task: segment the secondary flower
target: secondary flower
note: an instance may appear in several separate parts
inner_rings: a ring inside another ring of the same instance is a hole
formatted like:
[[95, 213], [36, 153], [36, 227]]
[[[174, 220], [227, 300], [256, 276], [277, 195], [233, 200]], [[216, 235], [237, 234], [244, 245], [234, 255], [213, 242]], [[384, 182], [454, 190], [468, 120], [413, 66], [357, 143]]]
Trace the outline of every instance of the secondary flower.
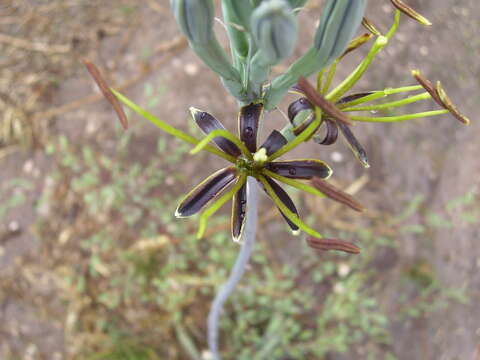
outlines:
[[[318, 135], [314, 137], [314, 141], [323, 145], [330, 145], [335, 143], [338, 137], [338, 128], [340, 130], [355, 155], [366, 168], [370, 167], [366, 152], [352, 132], [349, 126], [344, 122], [337, 120], [337, 118], [324, 114], [323, 117], [323, 123], [325, 123], [326, 130], [326, 134], [324, 138], [320, 138]], [[299, 133], [313, 121], [315, 106], [309, 101], [307, 97], [302, 97], [291, 103], [288, 109], [288, 117], [293, 126], [295, 126], [294, 119], [303, 111], [309, 111], [309, 118], [302, 124], [294, 129], [294, 133]], [[359, 93], [343, 97], [335, 104], [338, 106], [372, 94], [370, 91], [365, 93]]]
[[[255, 177], [262, 185], [267, 194], [272, 198], [291, 229], [295, 233], [302, 229], [318, 237], [318, 233], [308, 227], [299, 220], [297, 209], [289, 196], [275, 180], [283, 181], [290, 185], [300, 187], [296, 179], [307, 180], [315, 177], [326, 179], [333, 173], [330, 167], [322, 161], [313, 159], [303, 159], [284, 161], [275, 161], [277, 152], [287, 145], [287, 141], [281, 133], [274, 129], [261, 145], [257, 147], [257, 134], [260, 120], [263, 114], [263, 104], [252, 104], [240, 108], [238, 119], [239, 138], [231, 135], [217, 119], [208, 113], [194, 108], [190, 109], [195, 122], [207, 136], [197, 147], [196, 152], [210, 140], [225, 154], [235, 162], [231, 165], [223, 168], [208, 177], [187, 194], [180, 203], [176, 211], [176, 217], [186, 217], [194, 215], [204, 209], [213, 199], [217, 198], [205, 211], [201, 216], [198, 237], [202, 236], [205, 230], [206, 220], [228, 200], [233, 197], [231, 224], [232, 238], [237, 241], [240, 237], [245, 223], [245, 216], [247, 204], [246, 187], [246, 180], [247, 176]], [[303, 184], [304, 189], [309, 187]], [[231, 190], [225, 191], [229, 186]]]
[[[462, 114], [449, 97], [439, 81], [435, 86], [421, 74], [419, 70], [413, 70], [412, 74], [420, 85], [377, 91], [362, 92], [344, 96], [345, 90], [351, 87], [352, 83], [335, 96], [330, 95], [337, 93], [336, 89], [326, 95], [329, 86], [322, 87], [319, 80], [316, 89], [303, 76], [299, 80], [298, 85], [294, 87], [293, 91], [303, 96], [289, 105], [288, 115], [291, 125], [291, 133], [296, 136], [300, 134], [313, 123], [315, 119], [320, 119], [317, 128], [324, 123], [326, 128], [326, 137], [312, 136], [315, 142], [325, 145], [330, 145], [336, 142], [338, 135], [338, 128], [343, 134], [354, 154], [365, 167], [369, 167], [368, 159], [364, 149], [354, 135], [350, 128], [351, 121], [372, 122], [397, 122], [445, 114], [449, 113], [466, 126], [471, 122], [466, 116]], [[394, 116], [379, 117], [373, 116], [347, 116], [346, 113], [367, 111], [375, 114], [380, 111], [397, 108], [416, 102], [431, 99], [444, 109], [438, 110]], [[419, 90], [426, 90], [425, 92], [399, 100], [364, 106], [362, 104], [384, 98], [390, 95], [412, 92]], [[331, 81], [332, 76], [328, 77], [327, 83]], [[333, 71], [329, 74], [334, 74], [335, 68], [333, 65]], [[319, 75], [321, 81], [323, 74]], [[338, 99], [333, 103], [333, 99]]]

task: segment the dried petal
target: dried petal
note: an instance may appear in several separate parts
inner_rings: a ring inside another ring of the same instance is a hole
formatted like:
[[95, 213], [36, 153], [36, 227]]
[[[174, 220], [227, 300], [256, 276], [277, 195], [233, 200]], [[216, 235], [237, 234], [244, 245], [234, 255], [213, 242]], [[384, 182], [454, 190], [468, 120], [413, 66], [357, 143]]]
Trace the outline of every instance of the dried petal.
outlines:
[[391, 0], [392, 4], [399, 10], [405, 14], [423, 25], [429, 26], [433, 24], [426, 18], [420, 14], [411, 7], [400, 0]]
[[347, 241], [337, 239], [315, 238], [311, 237], [307, 239], [307, 244], [311, 247], [317, 250], [327, 251], [332, 250], [340, 251], [352, 254], [360, 254], [361, 249], [352, 243]]
[[460, 113], [458, 109], [448, 96], [440, 82], [438, 80], [436, 87], [436, 91], [443, 105], [455, 118], [461, 122], [466, 125], [469, 125], [470, 121], [467, 117]]
[[364, 212], [364, 207], [356, 200], [350, 195], [337, 188], [330, 184], [326, 181], [316, 177], [311, 180], [313, 186], [317, 189], [323, 193], [328, 197], [349, 207], [356, 211], [360, 212]]
[[345, 57], [346, 55], [355, 50], [359, 48], [363, 45], [367, 43], [373, 36], [373, 35], [368, 33], [364, 33], [364, 34], [357, 37], [352, 40], [349, 44], [347, 48], [342, 55], [341, 58]]
[[415, 78], [433, 98], [435, 102], [442, 107], [450, 112], [456, 119], [467, 125], [471, 122], [467, 117], [460, 113], [458, 109], [451, 100], [446, 93], [440, 82], [437, 82], [436, 87], [427, 79], [421, 74], [419, 70], [413, 70], [412, 74]]
[[347, 115], [342, 112], [333, 104], [327, 100], [320, 94], [314, 88], [308, 81], [305, 77], [300, 77], [298, 83], [301, 88], [310, 102], [321, 108], [326, 114], [338, 121], [350, 125], [352, 124], [350, 120]]
[[126, 130], [128, 127], [128, 122], [125, 112], [124, 114], [123, 108], [119, 101], [113, 93], [96, 66], [88, 60], [84, 59], [83, 62], [91, 75], [97, 84], [102, 93], [106, 99], [112, 106], [118, 117], [121, 123], [122, 127]]
[[362, 21], [362, 25], [375, 36], [380, 36], [382, 35], [381, 32], [380, 32], [372, 21], [366, 17], [364, 17]]

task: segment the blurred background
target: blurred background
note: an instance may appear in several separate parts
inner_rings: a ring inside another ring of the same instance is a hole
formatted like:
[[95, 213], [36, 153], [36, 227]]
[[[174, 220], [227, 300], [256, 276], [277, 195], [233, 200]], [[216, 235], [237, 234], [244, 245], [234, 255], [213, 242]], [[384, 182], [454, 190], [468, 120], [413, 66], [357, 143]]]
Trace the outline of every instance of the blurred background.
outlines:
[[[210, 222], [206, 239], [196, 240], [197, 219], [175, 219], [173, 215], [178, 200], [205, 176], [222, 166], [224, 161], [206, 154], [188, 155], [190, 147], [164, 134], [146, 121], [130, 113], [130, 129], [125, 133], [79, 60], [88, 58], [99, 66], [110, 83], [162, 119], [200, 137], [188, 114], [189, 105], [207, 110], [235, 131], [237, 107], [215, 76], [189, 50], [170, 14], [168, 0], [48, 0], [1, 0], [0, 11], [0, 359], [60, 359], [206, 359], [206, 317], [216, 289], [225, 281], [239, 248], [230, 238], [228, 205]], [[326, 235], [355, 241], [363, 250], [358, 256], [317, 252], [307, 247], [303, 237], [292, 237], [268, 197], [261, 197], [259, 241], [250, 267], [226, 308], [221, 325], [221, 346], [225, 359], [480, 359], [480, 199], [479, 122], [476, 116], [480, 102], [480, 3], [475, 0], [411, 0], [407, 1], [434, 23], [428, 29], [404, 17], [394, 41], [382, 52], [355, 91], [374, 90], [415, 84], [409, 70], [419, 68], [430, 80], [441, 80], [452, 98], [473, 123], [467, 128], [448, 115], [396, 124], [357, 124], [355, 134], [366, 148], [372, 167], [365, 171], [341, 141], [329, 148], [311, 143], [298, 147], [293, 156], [321, 158], [335, 169], [331, 182], [355, 195], [369, 210], [361, 215], [330, 201], [289, 190], [305, 220]], [[301, 39], [295, 56], [302, 54], [311, 42], [322, 1], [311, 0], [301, 15]], [[367, 15], [385, 32], [392, 22], [393, 8], [388, 0], [371, 0]], [[368, 49], [368, 45], [342, 61], [336, 83], [350, 72]], [[284, 118], [277, 110], [266, 117], [265, 131], [283, 126]], [[410, 107], [411, 112], [438, 108], [433, 102]], [[220, 23], [216, 31], [226, 39]], [[293, 97], [281, 104], [284, 111]]]

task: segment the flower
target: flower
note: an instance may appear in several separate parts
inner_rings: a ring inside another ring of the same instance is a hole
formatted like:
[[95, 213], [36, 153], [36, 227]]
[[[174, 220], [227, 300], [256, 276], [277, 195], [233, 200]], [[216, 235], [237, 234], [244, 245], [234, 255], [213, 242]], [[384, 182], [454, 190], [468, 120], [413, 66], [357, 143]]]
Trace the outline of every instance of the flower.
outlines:
[[[260, 120], [263, 114], [263, 105], [259, 103], [252, 103], [241, 108], [239, 112], [238, 121], [239, 137], [235, 137], [225, 129], [221, 122], [208, 113], [194, 108], [189, 108], [196, 123], [207, 136], [192, 152], [197, 152], [211, 140], [224, 153], [234, 161], [231, 165], [217, 171], [208, 177], [187, 194], [181, 201], [176, 210], [176, 217], [189, 217], [203, 210], [214, 198], [215, 200], [202, 215], [200, 219], [199, 237], [203, 236], [207, 218], [233, 197], [231, 225], [232, 236], [235, 241], [240, 238], [245, 222], [245, 216], [247, 204], [246, 187], [246, 180], [248, 176], [254, 177], [261, 184], [268, 195], [272, 198], [294, 234], [302, 229], [314, 236], [319, 237], [318, 233], [308, 227], [299, 220], [297, 209], [289, 196], [275, 180], [278, 180], [314, 193], [321, 195], [319, 191], [309, 187], [296, 181], [297, 179], [306, 180], [316, 177], [326, 179], [332, 175], [332, 169], [323, 161], [312, 159], [303, 159], [284, 161], [276, 161], [276, 155], [287, 143], [285, 137], [277, 130], [272, 131], [261, 146], [257, 146], [257, 134]], [[226, 191], [228, 187], [232, 188]]]
[[[339, 128], [354, 154], [362, 164], [366, 168], [370, 167], [366, 152], [352, 132], [349, 126], [348, 119], [343, 119], [337, 116], [333, 116], [326, 113], [321, 116], [326, 127], [326, 134], [323, 139], [317, 136], [314, 137], [314, 141], [323, 145], [331, 145], [337, 141]], [[293, 126], [295, 126], [294, 120], [302, 111], [309, 111], [309, 119], [299, 126], [294, 128], [294, 133], [297, 134], [303, 131], [311, 122], [316, 115], [314, 111], [315, 107], [309, 100], [307, 97], [301, 97], [289, 105], [288, 112], [288, 117]], [[364, 92], [342, 97], [339, 101], [336, 102], [336, 105], [342, 105], [372, 94], [374, 92]], [[302, 95], [304, 90], [300, 90], [297, 86], [294, 91], [299, 91]]]
[[[396, 122], [446, 114], [450, 114], [465, 125], [469, 124], [470, 120], [464, 115], [460, 111], [448, 96], [440, 82], [435, 86], [421, 74], [419, 70], [413, 70], [412, 74], [420, 85], [374, 91], [362, 92], [344, 96], [344, 94], [336, 97], [326, 94], [328, 87], [323, 88], [319, 84], [316, 90], [305, 78], [301, 77], [297, 85], [293, 87], [293, 91], [303, 96], [290, 104], [288, 108], [288, 117], [290, 121], [292, 134], [297, 136], [310, 126], [317, 117], [322, 121], [318, 123], [317, 130], [324, 122], [326, 129], [326, 137], [313, 136], [314, 141], [323, 145], [330, 145], [336, 142], [338, 135], [338, 128], [342, 132], [349, 146], [357, 158], [366, 168], [370, 167], [366, 152], [352, 132], [350, 126], [352, 121], [373, 122]], [[379, 111], [401, 107], [418, 101], [432, 99], [444, 109], [438, 110], [394, 116], [381, 117], [359, 116], [347, 116], [346, 112], [368, 111], [375, 114]], [[424, 89], [425, 92], [399, 100], [366, 106], [357, 106], [365, 103], [381, 99], [391, 95], [415, 91]], [[320, 74], [319, 79], [324, 75]]]

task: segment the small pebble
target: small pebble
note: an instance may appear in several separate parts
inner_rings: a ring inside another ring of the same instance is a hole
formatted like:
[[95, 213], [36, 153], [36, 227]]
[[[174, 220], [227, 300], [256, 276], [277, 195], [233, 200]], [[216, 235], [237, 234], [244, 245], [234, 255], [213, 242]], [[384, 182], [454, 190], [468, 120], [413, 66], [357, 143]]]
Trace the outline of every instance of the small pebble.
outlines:
[[343, 161], [344, 157], [342, 153], [335, 151], [333, 152], [332, 152], [330, 156], [332, 161], [336, 163], [339, 163]]
[[184, 69], [187, 75], [192, 76], [194, 76], [198, 74], [199, 69], [197, 65], [193, 63], [189, 63], [185, 65]]

